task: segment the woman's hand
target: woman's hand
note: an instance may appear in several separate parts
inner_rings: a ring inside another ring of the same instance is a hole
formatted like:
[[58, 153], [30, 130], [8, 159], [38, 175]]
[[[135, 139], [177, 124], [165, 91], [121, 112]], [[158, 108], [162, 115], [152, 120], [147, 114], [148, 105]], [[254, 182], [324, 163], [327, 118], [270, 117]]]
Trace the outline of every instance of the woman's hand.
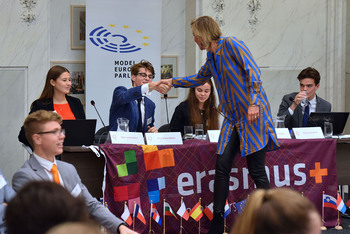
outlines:
[[257, 123], [257, 121], [259, 117], [259, 106], [255, 105], [250, 105], [248, 108], [248, 123], [250, 124]]

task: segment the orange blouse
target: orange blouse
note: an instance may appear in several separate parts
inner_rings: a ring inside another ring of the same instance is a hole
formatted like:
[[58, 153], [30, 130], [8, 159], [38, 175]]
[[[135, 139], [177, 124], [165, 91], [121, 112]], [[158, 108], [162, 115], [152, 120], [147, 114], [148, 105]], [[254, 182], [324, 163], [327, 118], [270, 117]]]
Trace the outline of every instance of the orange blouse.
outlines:
[[54, 108], [57, 113], [61, 115], [64, 120], [74, 120], [76, 119], [68, 103], [64, 104], [54, 104]]

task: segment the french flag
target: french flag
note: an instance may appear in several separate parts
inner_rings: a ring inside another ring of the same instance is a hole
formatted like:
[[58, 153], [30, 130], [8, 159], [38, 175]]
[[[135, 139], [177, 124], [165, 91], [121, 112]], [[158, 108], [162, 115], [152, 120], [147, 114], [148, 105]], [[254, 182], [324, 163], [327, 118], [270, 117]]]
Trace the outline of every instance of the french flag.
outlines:
[[137, 203], [135, 203], [134, 210], [134, 217], [137, 217], [140, 221], [146, 225], [146, 221], [143, 214], [142, 213], [141, 209]]

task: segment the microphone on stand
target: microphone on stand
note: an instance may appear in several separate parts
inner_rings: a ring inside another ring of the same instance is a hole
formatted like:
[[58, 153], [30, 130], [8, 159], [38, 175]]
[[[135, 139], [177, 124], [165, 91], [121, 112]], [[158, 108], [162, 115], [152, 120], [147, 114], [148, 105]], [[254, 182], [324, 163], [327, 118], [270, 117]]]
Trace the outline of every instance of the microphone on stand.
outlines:
[[[92, 101], [90, 102], [93, 107], [94, 107], [97, 114], [98, 114], [99, 118], [102, 123], [104, 127], [104, 129], [105, 131], [101, 134], [100, 135], [97, 142], [99, 150], [100, 155], [101, 154], [100, 145], [101, 139], [103, 135], [108, 134], [108, 130], [103, 121], [96, 107], [95, 108], [95, 104], [94, 100], [90, 100]], [[96, 138], [95, 139], [96, 141]]]
[[98, 114], [99, 118], [103, 125], [106, 133], [108, 133], [108, 130], [105, 125], [95, 105], [95, 104], [94, 100], [91, 100], [91, 104], [95, 109], [96, 113]]
[[167, 123], [169, 127], [168, 129], [169, 133], [171, 131], [170, 126], [169, 118], [168, 111], [168, 106], [167, 101], [168, 95], [167, 94], [163, 94], [163, 96], [165, 100], [166, 111]]
[[221, 112], [216, 108], [214, 104], [210, 104], [210, 109], [212, 109], [216, 111], [218, 113], [225, 118], [225, 117], [222, 112]]

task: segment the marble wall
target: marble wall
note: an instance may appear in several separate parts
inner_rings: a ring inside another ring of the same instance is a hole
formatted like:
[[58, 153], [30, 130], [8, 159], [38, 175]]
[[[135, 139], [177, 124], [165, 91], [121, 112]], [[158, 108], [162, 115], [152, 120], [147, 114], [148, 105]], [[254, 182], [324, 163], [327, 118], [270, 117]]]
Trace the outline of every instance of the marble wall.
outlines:
[[[319, 95], [333, 102], [333, 111], [349, 110], [350, 106], [349, 102], [345, 104], [346, 96], [345, 87], [350, 86], [345, 77], [345, 70], [349, 78], [349, 49], [346, 42], [346, 29], [349, 33], [348, 0], [261, 0], [262, 8], [258, 15], [259, 22], [256, 27], [256, 31], [252, 32], [248, 24], [249, 12], [247, 8], [247, 0], [241, 0], [231, 1], [225, 0], [224, 18], [226, 23], [222, 29], [225, 35], [233, 35], [243, 40], [247, 44], [262, 70], [262, 79], [271, 104], [272, 114], [276, 115], [282, 94], [298, 90], [298, 83], [295, 77], [302, 68], [312, 66], [319, 70], [322, 77]], [[85, 0], [53, 0], [47, 1], [39, 0], [34, 10], [36, 14], [36, 21], [29, 25], [21, 22], [20, 15], [23, 10], [19, 0], [14, 1], [0, 0], [0, 77], [1, 88], [0, 93], [1, 99], [0, 108], [4, 112], [0, 127], [0, 166], [10, 180], [12, 175], [28, 156], [17, 140], [17, 135], [24, 118], [28, 112], [31, 102], [37, 98], [42, 90], [46, 74], [51, 61], [85, 61], [85, 50], [71, 50], [70, 43], [70, 5], [85, 5]], [[213, 0], [162, 0], [162, 55], [177, 55], [179, 59], [179, 75], [190, 75], [197, 71], [205, 60], [205, 53], [198, 50], [193, 41], [189, 23], [195, 17], [201, 15], [216, 16], [211, 6]], [[179, 98], [168, 98], [169, 119], [178, 103], [186, 98], [186, 89], [179, 88]], [[161, 120], [157, 120], [158, 127], [168, 122], [164, 113]], [[165, 101], [155, 110], [165, 112]]]

